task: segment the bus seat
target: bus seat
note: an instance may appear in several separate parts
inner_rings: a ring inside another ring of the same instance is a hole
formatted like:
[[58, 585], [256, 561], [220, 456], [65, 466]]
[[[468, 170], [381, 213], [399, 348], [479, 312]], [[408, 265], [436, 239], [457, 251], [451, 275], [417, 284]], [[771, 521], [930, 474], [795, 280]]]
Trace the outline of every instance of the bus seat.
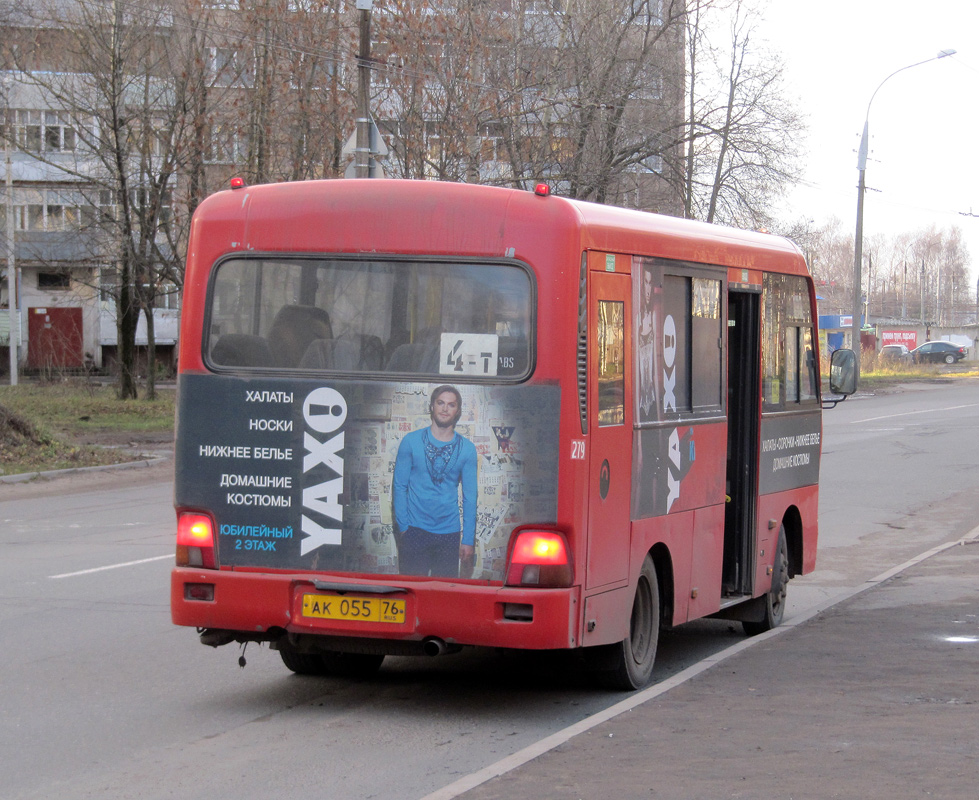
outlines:
[[342, 339], [317, 339], [312, 341], [303, 356], [298, 366], [307, 369], [315, 369], [349, 371], [354, 371], [358, 369], [358, 353], [356, 344], [350, 341]]
[[358, 368], [364, 371], [378, 371], [382, 369], [384, 358], [384, 345], [380, 337], [366, 334], [356, 336], [359, 341], [359, 353]]
[[210, 359], [215, 365], [234, 367], [267, 367], [273, 364], [272, 354], [267, 341], [263, 337], [245, 334], [225, 334], [219, 338], [210, 351]]
[[316, 339], [332, 339], [332, 329], [328, 312], [315, 306], [299, 305], [288, 305], [282, 307], [276, 314], [268, 333], [269, 342], [276, 366], [296, 367], [312, 341]]
[[431, 373], [438, 374], [438, 359], [439, 354], [437, 345], [425, 342], [414, 342], [400, 345], [394, 350], [386, 366], [386, 371], [391, 372], [424, 373]]

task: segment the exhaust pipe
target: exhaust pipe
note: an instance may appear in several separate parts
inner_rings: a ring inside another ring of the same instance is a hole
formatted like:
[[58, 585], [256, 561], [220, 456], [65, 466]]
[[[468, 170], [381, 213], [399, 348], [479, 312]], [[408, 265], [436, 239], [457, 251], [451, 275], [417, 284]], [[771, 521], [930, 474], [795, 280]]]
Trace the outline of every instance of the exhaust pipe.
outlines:
[[446, 643], [443, 639], [436, 637], [429, 637], [422, 641], [422, 649], [424, 654], [432, 657], [441, 655], [445, 653], [447, 649]]

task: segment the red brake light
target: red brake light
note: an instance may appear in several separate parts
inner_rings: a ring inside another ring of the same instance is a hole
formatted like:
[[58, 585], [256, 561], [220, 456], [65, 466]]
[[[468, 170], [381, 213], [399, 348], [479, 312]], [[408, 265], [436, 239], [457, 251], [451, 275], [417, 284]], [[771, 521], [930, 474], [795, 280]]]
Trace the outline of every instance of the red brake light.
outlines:
[[560, 564], [567, 563], [567, 549], [562, 537], [555, 534], [540, 532], [525, 532], [519, 536], [514, 548], [513, 560], [525, 563], [552, 564]]
[[176, 560], [177, 566], [195, 566], [209, 568], [215, 568], [213, 529], [213, 523], [210, 517], [201, 513], [182, 512], [178, 514]]
[[569, 547], [565, 538], [561, 533], [551, 531], [525, 530], [518, 533], [512, 546], [506, 581], [507, 585], [552, 588], [570, 586], [573, 580], [573, 571]]

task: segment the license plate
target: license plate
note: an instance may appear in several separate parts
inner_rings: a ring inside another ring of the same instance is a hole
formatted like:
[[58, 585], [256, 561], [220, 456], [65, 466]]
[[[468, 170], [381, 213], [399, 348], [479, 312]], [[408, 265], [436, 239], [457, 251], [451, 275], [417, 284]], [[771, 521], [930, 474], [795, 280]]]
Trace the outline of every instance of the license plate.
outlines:
[[347, 597], [317, 594], [304, 594], [302, 602], [302, 616], [310, 618], [401, 624], [405, 623], [405, 601], [400, 599]]

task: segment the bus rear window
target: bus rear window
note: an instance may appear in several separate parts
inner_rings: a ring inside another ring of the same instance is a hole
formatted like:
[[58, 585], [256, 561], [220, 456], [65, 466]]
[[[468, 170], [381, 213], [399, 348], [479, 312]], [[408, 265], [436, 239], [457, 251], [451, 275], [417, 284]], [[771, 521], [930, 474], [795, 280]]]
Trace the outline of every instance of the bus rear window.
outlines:
[[210, 295], [208, 334], [205, 341], [206, 363], [215, 368], [437, 376], [519, 380], [528, 375], [532, 361], [532, 312], [535, 294], [529, 271], [513, 264], [403, 260], [364, 260], [349, 258], [254, 257], [228, 259], [217, 266]]

